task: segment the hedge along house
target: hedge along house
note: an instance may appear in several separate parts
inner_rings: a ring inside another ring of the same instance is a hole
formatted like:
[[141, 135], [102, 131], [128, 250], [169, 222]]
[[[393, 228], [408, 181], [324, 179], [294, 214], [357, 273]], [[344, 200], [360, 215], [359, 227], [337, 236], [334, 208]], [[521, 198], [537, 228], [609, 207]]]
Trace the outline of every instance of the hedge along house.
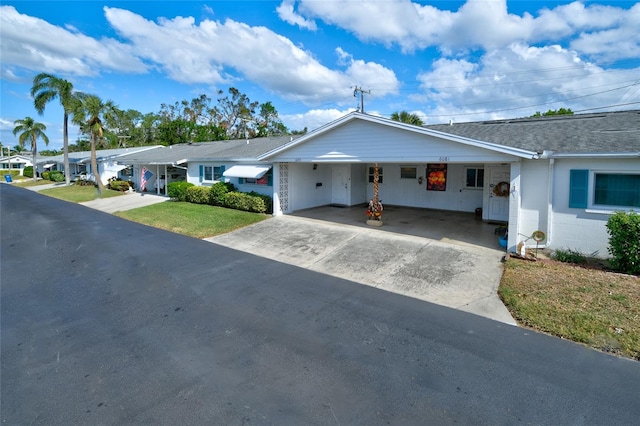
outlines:
[[285, 214], [303, 209], [332, 204], [352, 206], [368, 202], [373, 196], [373, 168], [377, 163], [380, 175], [379, 194], [383, 204], [455, 211], [472, 212], [481, 207], [483, 221], [508, 222], [508, 250], [514, 251], [521, 241], [531, 248], [538, 244], [531, 237], [534, 231], [543, 231], [546, 237], [538, 247], [575, 249], [583, 253], [607, 256], [608, 238], [605, 226], [609, 215], [616, 210], [640, 210], [640, 113], [636, 111], [606, 113], [418, 127], [356, 112], [336, 120], [262, 156], [260, 160], [273, 162], [274, 168], [274, 214]]
[[147, 191], [167, 196], [167, 184], [173, 181], [187, 181], [198, 186], [210, 186], [217, 182], [229, 182], [234, 184], [240, 192], [255, 192], [269, 195], [273, 194], [272, 171], [272, 164], [256, 159], [264, 154], [293, 140], [290, 136], [235, 140], [179, 144], [161, 148], [156, 150], [131, 154], [117, 159], [120, 164], [131, 166], [133, 171], [133, 178], [136, 188], [140, 188], [143, 167], [146, 173], [146, 185]]

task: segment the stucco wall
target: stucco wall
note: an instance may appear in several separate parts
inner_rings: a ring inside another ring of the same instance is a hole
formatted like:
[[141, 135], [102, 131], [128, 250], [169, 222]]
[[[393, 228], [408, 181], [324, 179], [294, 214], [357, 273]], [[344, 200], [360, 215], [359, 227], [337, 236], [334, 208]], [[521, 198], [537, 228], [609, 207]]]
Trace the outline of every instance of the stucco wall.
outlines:
[[[616, 210], [626, 210], [622, 208], [606, 208], [593, 205], [593, 172], [629, 172], [640, 173], [640, 161], [636, 159], [604, 159], [600, 160], [562, 159], [557, 159], [554, 166], [553, 207], [551, 226], [551, 248], [569, 248], [589, 255], [593, 254], [602, 257], [608, 257], [608, 242], [609, 236], [606, 229], [606, 224], [611, 213]], [[569, 178], [571, 169], [585, 169], [590, 170], [589, 183], [589, 208], [583, 209], [569, 208]]]

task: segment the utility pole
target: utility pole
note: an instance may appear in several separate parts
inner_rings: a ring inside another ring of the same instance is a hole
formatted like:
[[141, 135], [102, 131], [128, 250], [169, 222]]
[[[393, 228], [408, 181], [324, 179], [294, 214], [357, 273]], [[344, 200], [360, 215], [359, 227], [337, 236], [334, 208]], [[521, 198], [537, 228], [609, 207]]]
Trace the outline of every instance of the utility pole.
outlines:
[[354, 97], [357, 97], [359, 92], [360, 96], [360, 106], [359, 111], [364, 114], [364, 94], [371, 94], [370, 90], [366, 91], [361, 88], [363, 87], [358, 87], [356, 86], [354, 90]]

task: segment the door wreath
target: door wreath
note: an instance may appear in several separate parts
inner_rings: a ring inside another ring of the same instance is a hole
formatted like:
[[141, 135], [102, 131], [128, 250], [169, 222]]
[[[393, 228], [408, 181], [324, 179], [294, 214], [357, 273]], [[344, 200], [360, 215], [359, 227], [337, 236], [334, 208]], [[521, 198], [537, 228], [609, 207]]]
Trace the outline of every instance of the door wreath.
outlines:
[[500, 182], [494, 186], [493, 191], [494, 194], [499, 197], [507, 197], [509, 193], [509, 186], [510, 186], [508, 182]]

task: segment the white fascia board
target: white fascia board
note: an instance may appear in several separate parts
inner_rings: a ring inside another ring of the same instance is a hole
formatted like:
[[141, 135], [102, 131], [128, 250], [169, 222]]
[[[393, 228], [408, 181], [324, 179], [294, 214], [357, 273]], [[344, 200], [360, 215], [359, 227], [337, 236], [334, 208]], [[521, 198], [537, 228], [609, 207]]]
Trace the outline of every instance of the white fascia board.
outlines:
[[612, 158], [640, 158], [640, 152], [632, 152], [628, 153], [554, 153], [551, 158]]

